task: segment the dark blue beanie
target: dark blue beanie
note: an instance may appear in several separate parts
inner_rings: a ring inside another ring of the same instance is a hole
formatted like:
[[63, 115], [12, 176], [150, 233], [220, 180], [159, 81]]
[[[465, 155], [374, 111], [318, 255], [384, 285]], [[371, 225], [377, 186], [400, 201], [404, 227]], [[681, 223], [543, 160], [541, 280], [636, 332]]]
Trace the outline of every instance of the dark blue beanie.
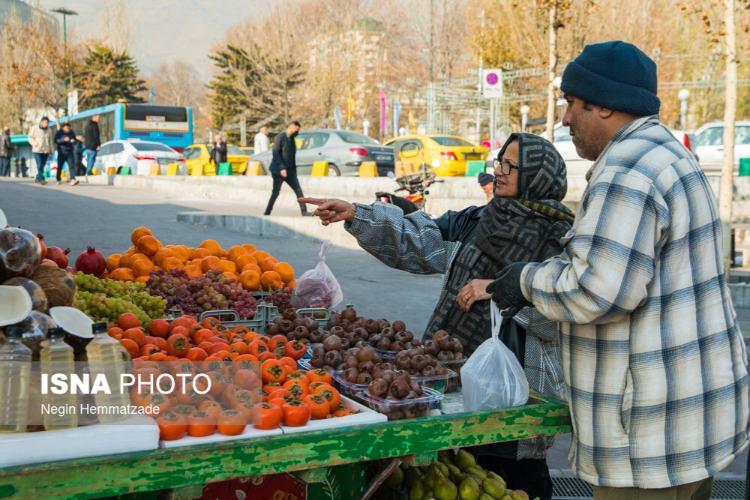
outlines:
[[655, 62], [634, 45], [620, 41], [611, 41], [586, 46], [580, 55], [566, 66], [562, 78], [561, 89], [564, 93], [606, 108], [624, 112], [637, 116], [644, 116], [658, 114], [661, 102], [657, 96], [657, 70]]

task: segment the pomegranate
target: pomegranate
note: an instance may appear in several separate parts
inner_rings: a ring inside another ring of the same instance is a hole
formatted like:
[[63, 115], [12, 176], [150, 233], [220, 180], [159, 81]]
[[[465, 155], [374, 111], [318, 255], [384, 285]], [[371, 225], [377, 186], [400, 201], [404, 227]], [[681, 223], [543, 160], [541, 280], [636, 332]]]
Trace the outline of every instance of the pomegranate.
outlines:
[[37, 239], [38, 239], [41, 250], [40, 262], [42, 262], [46, 257], [47, 247], [42, 234], [37, 234]]
[[47, 247], [46, 258], [55, 262], [59, 267], [64, 269], [68, 267], [68, 259], [67, 255], [71, 252], [69, 248], [63, 250], [60, 248], [55, 246]]
[[75, 262], [76, 271], [80, 271], [86, 274], [92, 274], [98, 277], [102, 275], [106, 270], [106, 260], [102, 254], [93, 247], [88, 247], [86, 251], [81, 253], [77, 258]]

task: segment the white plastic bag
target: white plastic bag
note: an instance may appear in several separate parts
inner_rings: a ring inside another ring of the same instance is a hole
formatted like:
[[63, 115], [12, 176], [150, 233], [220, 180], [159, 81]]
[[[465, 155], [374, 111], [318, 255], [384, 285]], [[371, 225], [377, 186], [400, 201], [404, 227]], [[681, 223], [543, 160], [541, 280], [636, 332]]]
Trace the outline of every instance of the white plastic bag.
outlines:
[[295, 293], [296, 303], [299, 307], [317, 307], [332, 308], [343, 302], [343, 293], [337, 280], [330, 269], [325, 262], [325, 253], [332, 245], [330, 241], [324, 241], [319, 252], [317, 265], [304, 273], [296, 281]]
[[528, 401], [529, 391], [529, 386], [522, 367], [511, 350], [506, 347], [499, 339], [502, 317], [496, 305], [493, 300], [491, 307], [492, 337], [481, 344], [469, 358], [461, 369], [462, 387], [464, 406], [465, 411], [472, 411], [488, 409], [499, 409], [523, 405]]

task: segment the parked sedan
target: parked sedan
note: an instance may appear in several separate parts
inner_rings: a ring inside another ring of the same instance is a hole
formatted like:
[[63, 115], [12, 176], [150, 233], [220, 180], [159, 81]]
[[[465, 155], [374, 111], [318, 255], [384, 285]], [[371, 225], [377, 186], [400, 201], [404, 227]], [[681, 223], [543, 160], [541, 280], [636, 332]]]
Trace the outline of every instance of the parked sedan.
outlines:
[[[703, 167], [716, 169], [721, 167], [723, 160], [723, 139], [724, 127], [722, 122], [711, 122], [702, 126], [696, 130], [694, 143], [696, 153]], [[737, 121], [735, 124], [735, 140], [734, 155], [735, 165], [739, 165], [739, 160], [743, 158], [750, 158], [750, 121]]]
[[[296, 160], [298, 175], [310, 175], [313, 164], [318, 161], [325, 161], [329, 163], [329, 176], [359, 176], [359, 168], [364, 161], [375, 161], [379, 176], [386, 176], [393, 175], [394, 167], [394, 156], [392, 147], [381, 145], [373, 139], [364, 135], [354, 132], [342, 130], [322, 129], [300, 131], [296, 139], [297, 147]], [[260, 161], [267, 174], [272, 158], [272, 149], [250, 157], [251, 160]]]
[[100, 172], [105, 172], [107, 167], [117, 167], [128, 166], [134, 175], [149, 175], [153, 165], [158, 165], [160, 175], [166, 175], [169, 164], [176, 163], [178, 167], [178, 174], [187, 174], [186, 162], [182, 155], [170, 147], [160, 143], [134, 140], [130, 141], [116, 140], [102, 144], [96, 158], [96, 166]]

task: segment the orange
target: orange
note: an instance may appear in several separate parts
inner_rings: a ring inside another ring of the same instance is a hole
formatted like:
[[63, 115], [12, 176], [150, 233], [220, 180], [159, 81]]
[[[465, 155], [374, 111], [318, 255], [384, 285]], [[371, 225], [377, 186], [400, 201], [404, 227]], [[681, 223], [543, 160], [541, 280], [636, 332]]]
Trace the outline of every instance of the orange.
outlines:
[[148, 256], [154, 256], [157, 252], [162, 246], [161, 242], [158, 239], [151, 235], [145, 235], [137, 240], [136, 246], [140, 252]]
[[150, 229], [144, 226], [139, 226], [134, 229], [131, 233], [131, 242], [135, 245], [140, 238], [145, 235], [153, 235]]
[[107, 257], [106, 261], [107, 265], [107, 271], [111, 271], [119, 267], [119, 264], [123, 254], [115, 253]]
[[160, 266], [165, 258], [170, 257], [175, 257], [175, 254], [172, 248], [164, 247], [160, 248], [152, 258], [154, 263]]
[[256, 251], [257, 250], [255, 246], [251, 244], [245, 244], [241, 246], [246, 249], [247, 253], [252, 253]]
[[292, 267], [289, 263], [283, 262], [279, 262], [274, 266], [274, 270], [279, 274], [281, 278], [284, 283], [288, 283], [294, 280], [294, 271]]
[[144, 276], [140, 276], [136, 277], [134, 281], [141, 283], [146, 283], [149, 281], [150, 277], [150, 275], [142, 275]]
[[242, 267], [241, 271], [253, 270], [257, 272], [259, 276], [263, 273], [262, 272], [261, 268], [257, 264], [253, 262], [246, 265]]
[[220, 260], [219, 258], [213, 255], [204, 258], [201, 262], [201, 269], [204, 273], [217, 268], [218, 263]]
[[154, 265], [149, 259], [145, 258], [141, 258], [131, 261], [131, 268], [136, 277], [147, 277], [154, 269]]
[[213, 240], [206, 240], [201, 243], [200, 247], [205, 249], [209, 251], [211, 255], [217, 255], [222, 251], [221, 247], [217, 241]]
[[284, 284], [279, 274], [275, 271], [265, 271], [261, 276], [261, 283], [264, 289], [274, 289], [283, 288]]
[[245, 253], [235, 259], [231, 259], [236, 263], [238, 269], [243, 269], [249, 264], [257, 264], [257, 262], [253, 256], [249, 254]]
[[254, 291], [260, 289], [261, 279], [260, 272], [253, 270], [243, 270], [239, 277], [243, 287], [247, 290]]
[[192, 250], [191, 251], [191, 259], [201, 259], [206, 257], [212, 255], [210, 251], [208, 249], [202, 248], [197, 248]]
[[203, 273], [199, 264], [196, 265], [185, 265], [184, 269], [189, 278], [197, 278], [202, 277]]
[[247, 250], [241, 246], [237, 245], [236, 245], [232, 247], [231, 247], [228, 253], [228, 258], [234, 262], [236, 262], [239, 257], [246, 254]]
[[239, 280], [239, 276], [234, 272], [228, 271], [226, 271], [221, 274], [224, 276], [234, 280], [237, 281]]
[[109, 279], [117, 280], [122, 281], [131, 281], [135, 280], [135, 275], [131, 269], [127, 268], [120, 267], [113, 270], [109, 275]]
[[174, 257], [166, 257], [162, 262], [162, 267], [165, 271], [169, 271], [169, 270], [182, 268], [183, 266], [182, 262], [178, 258]]
[[183, 245], [176, 245], [171, 249], [176, 257], [180, 258], [183, 262], [187, 262], [191, 256], [191, 250], [187, 246]]
[[220, 259], [216, 265], [216, 269], [224, 272], [228, 271], [233, 273], [236, 272], [237, 268], [234, 262], [228, 260]]
[[269, 271], [274, 271], [277, 261], [272, 257], [267, 257], [269, 258], [265, 258], [261, 261], [259, 261], [259, 265], [264, 272]]

